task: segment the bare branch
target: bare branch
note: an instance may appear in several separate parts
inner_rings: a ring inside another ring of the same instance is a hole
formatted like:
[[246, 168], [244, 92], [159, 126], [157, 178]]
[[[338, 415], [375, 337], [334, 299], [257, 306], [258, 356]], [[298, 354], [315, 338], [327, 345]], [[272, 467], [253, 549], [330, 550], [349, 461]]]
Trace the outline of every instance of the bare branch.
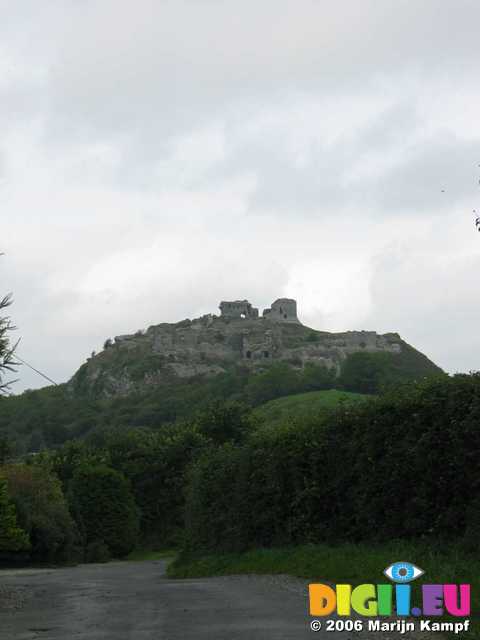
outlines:
[[[10, 332], [16, 329], [9, 316], [0, 316], [0, 395], [5, 395], [8, 391], [13, 381], [7, 382], [4, 381], [4, 372], [16, 372], [16, 367], [20, 364], [15, 360], [14, 353], [19, 341], [12, 345], [9, 336]], [[0, 299], [0, 311], [5, 309], [12, 304], [12, 294], [10, 293]]]

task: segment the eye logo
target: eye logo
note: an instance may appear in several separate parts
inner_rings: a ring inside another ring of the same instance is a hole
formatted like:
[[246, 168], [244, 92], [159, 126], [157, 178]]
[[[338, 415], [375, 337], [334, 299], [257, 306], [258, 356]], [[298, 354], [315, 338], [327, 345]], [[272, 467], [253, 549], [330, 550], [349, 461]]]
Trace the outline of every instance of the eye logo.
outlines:
[[[412, 585], [407, 584], [426, 573], [411, 562], [399, 561], [387, 567], [383, 572], [393, 584], [361, 584], [354, 587], [348, 584], [338, 584], [334, 586], [322, 584], [309, 584], [310, 616], [328, 616], [336, 610], [338, 616], [351, 616], [353, 612], [358, 615], [367, 617], [395, 615], [399, 617], [424, 617], [449, 615], [459, 617], [466, 617], [470, 615], [471, 607], [471, 584], [424, 584], [413, 593]], [[368, 629], [375, 631], [395, 630], [405, 634], [405, 629], [381, 627], [378, 621]], [[421, 607], [412, 605], [412, 595], [416, 597], [421, 594]], [[440, 626], [434, 630], [453, 630], [453, 627], [440, 628], [443, 623], [434, 623]], [[464, 631], [468, 628], [469, 621], [465, 620]], [[455, 627], [457, 634], [460, 627]], [[423, 630], [431, 630], [427, 627]], [[454, 623], [444, 623], [450, 625]]]
[[424, 571], [413, 564], [409, 562], [403, 562], [399, 561], [392, 564], [384, 570], [384, 574], [392, 581], [398, 583], [407, 583], [412, 581], [424, 574]]

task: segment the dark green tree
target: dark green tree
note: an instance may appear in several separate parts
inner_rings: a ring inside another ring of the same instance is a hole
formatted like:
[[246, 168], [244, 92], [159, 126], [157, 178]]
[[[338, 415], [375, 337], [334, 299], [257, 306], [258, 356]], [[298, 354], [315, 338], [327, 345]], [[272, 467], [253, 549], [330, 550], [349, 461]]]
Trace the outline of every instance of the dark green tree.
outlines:
[[141, 532], [144, 543], [148, 545], [175, 545], [181, 540], [183, 527], [185, 472], [189, 465], [199, 454], [209, 441], [200, 431], [195, 422], [191, 424], [176, 424], [156, 432], [141, 429], [124, 431], [113, 430], [109, 436], [106, 445], [110, 458], [110, 465], [128, 478], [137, 504], [141, 512]]
[[201, 433], [216, 443], [221, 444], [227, 441], [238, 441], [242, 440], [252, 427], [251, 415], [249, 407], [238, 402], [229, 402], [213, 401], [196, 415], [194, 421]]
[[342, 387], [347, 390], [370, 394], [375, 394], [379, 392], [382, 386], [391, 382], [391, 375], [389, 371], [389, 367], [392, 356], [386, 353], [360, 353], [350, 354], [343, 364], [339, 382]]
[[329, 369], [326, 367], [318, 364], [308, 363], [305, 366], [301, 375], [301, 386], [303, 391], [312, 391], [330, 389], [334, 387], [335, 383], [335, 369]]
[[65, 561], [73, 557], [78, 536], [75, 524], [70, 514], [59, 480], [47, 466], [38, 464], [10, 464], [4, 466], [2, 471], [8, 480], [9, 493], [15, 505], [19, 524], [29, 535], [31, 543], [31, 554], [33, 559], [45, 561]]
[[299, 373], [294, 369], [284, 362], [273, 364], [264, 372], [254, 376], [250, 379], [245, 389], [247, 398], [252, 405], [255, 406], [276, 398], [296, 393], [301, 390]]
[[16, 512], [15, 507], [11, 502], [7, 490], [7, 483], [4, 478], [0, 478], [0, 552], [15, 552], [28, 550], [30, 546], [27, 533], [20, 528], [17, 524]]
[[8, 439], [4, 436], [0, 436], [0, 464], [4, 464], [5, 462], [9, 457], [12, 453], [12, 448], [11, 444]]
[[107, 545], [112, 556], [121, 557], [127, 555], [136, 545], [139, 529], [139, 519], [136, 505], [127, 480], [122, 474], [104, 465], [78, 468], [70, 485], [69, 497], [72, 507], [72, 511], [80, 530], [85, 548], [97, 541], [102, 541]]

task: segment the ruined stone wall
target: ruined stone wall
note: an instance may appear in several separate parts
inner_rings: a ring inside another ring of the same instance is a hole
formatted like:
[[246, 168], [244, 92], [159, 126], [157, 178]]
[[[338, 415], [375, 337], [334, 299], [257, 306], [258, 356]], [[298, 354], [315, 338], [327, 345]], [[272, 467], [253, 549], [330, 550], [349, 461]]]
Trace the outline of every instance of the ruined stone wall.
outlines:
[[192, 320], [186, 319], [176, 323], [162, 323], [131, 335], [116, 335], [115, 342], [87, 362], [86, 384], [96, 389], [101, 379], [105, 395], [123, 394], [180, 378], [199, 376], [211, 376], [227, 371], [235, 365], [260, 371], [273, 362], [283, 362], [300, 369], [309, 364], [322, 365], [340, 374], [342, 364], [351, 354], [359, 352], [385, 352], [400, 355], [406, 346], [397, 333], [380, 335], [373, 331], [351, 331], [336, 333], [315, 330], [305, 326], [298, 320], [296, 300], [280, 298], [264, 311], [262, 318], [248, 300], [224, 301], [220, 303], [221, 317], [210, 314]]
[[259, 313], [257, 308], [254, 308], [248, 300], [237, 300], [235, 301], [222, 301], [219, 306], [222, 318], [258, 318]]
[[295, 299], [280, 298], [273, 303], [270, 308], [264, 310], [263, 315], [266, 319], [275, 322], [296, 323], [300, 323], [297, 314], [297, 304]]

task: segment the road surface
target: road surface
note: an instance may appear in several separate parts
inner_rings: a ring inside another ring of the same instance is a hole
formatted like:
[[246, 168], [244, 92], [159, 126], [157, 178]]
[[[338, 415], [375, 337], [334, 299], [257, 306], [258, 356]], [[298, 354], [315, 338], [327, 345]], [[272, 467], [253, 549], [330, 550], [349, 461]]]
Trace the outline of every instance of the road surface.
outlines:
[[[236, 576], [172, 581], [165, 576], [165, 561], [144, 562], [119, 562], [58, 569], [31, 569], [0, 571], [0, 640], [267, 640], [338, 639], [373, 637], [367, 634], [313, 632], [310, 628], [311, 619], [308, 613], [307, 582], [282, 576]], [[380, 634], [381, 640], [400, 638], [400, 634]]]

